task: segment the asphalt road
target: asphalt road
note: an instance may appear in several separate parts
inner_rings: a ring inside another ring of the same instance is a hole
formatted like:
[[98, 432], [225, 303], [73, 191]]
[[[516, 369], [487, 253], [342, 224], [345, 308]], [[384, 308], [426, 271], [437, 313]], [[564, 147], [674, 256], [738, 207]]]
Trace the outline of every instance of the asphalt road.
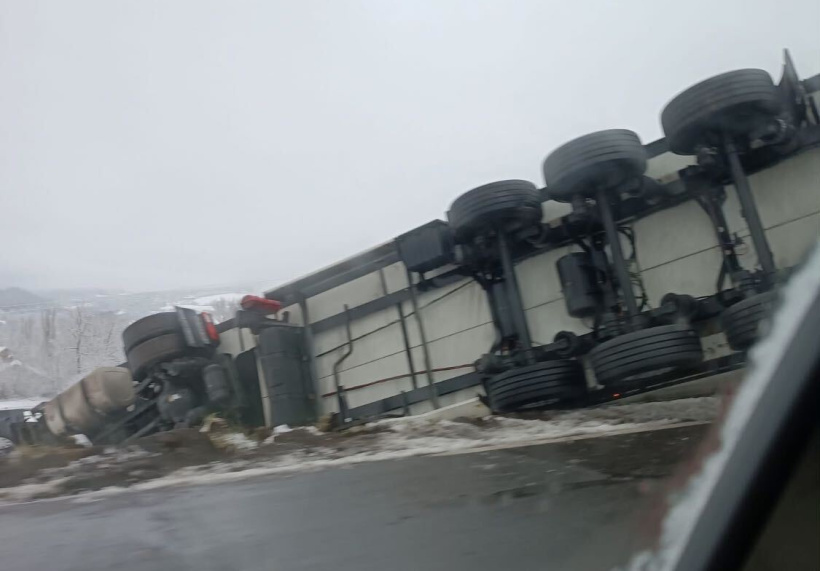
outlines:
[[89, 502], [70, 498], [0, 507], [0, 568], [10, 571], [253, 570], [278, 571], [305, 570], [379, 571], [428, 570], [603, 570], [624, 562], [632, 551], [645, 545], [651, 535], [666, 479], [700, 439], [706, 428], [700, 426], [478, 453], [377, 462], [286, 476], [270, 476], [228, 484], [177, 487], [120, 494]]

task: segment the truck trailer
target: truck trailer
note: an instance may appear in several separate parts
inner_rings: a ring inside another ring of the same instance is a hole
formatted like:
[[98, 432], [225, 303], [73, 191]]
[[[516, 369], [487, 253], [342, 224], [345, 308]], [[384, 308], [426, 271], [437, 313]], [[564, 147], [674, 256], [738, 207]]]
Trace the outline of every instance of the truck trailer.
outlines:
[[787, 51], [779, 82], [760, 69], [734, 70], [705, 80], [677, 94], [660, 113], [665, 138], [644, 145], [635, 132], [620, 128], [585, 134], [545, 154], [542, 185], [522, 180], [495, 181], [465, 192], [449, 205], [444, 219], [434, 220], [357, 255], [256, 296], [247, 295], [233, 319], [215, 324], [208, 314], [183, 308], [147, 316], [133, 323], [122, 334], [127, 363], [97, 370], [10, 426], [15, 440], [30, 443], [82, 433], [94, 443], [120, 443], [156, 432], [199, 424], [212, 413], [249, 427], [325, 423], [338, 429], [388, 416], [415, 415], [478, 397], [494, 413], [588, 406], [740, 368], [777, 302], [777, 292], [820, 236], [820, 75], [800, 80]]

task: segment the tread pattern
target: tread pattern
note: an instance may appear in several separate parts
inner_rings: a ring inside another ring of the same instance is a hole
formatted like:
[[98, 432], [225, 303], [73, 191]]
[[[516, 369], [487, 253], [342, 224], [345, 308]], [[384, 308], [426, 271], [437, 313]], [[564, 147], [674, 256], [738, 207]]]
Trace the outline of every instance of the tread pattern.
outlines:
[[485, 230], [504, 228], [508, 230], [514, 230], [539, 223], [542, 217], [541, 196], [533, 183], [521, 180], [509, 180], [487, 184], [468, 191], [455, 200], [448, 211], [448, 219], [457, 240], [465, 241]]
[[547, 402], [556, 401], [564, 402], [582, 397], [586, 389], [586, 385], [582, 367], [576, 360], [553, 360], [506, 371], [487, 380], [485, 386], [491, 407], [495, 412], [509, 412]]
[[163, 312], [144, 317], [136, 321], [125, 328], [122, 334], [122, 338], [125, 352], [127, 353], [137, 345], [157, 336], [172, 333], [181, 332], [178, 316], [176, 312]]
[[637, 375], [665, 368], [676, 368], [696, 364], [704, 358], [699, 338], [696, 331], [687, 325], [667, 325], [647, 329], [619, 336], [595, 347], [589, 354], [590, 362], [599, 384], [610, 386], [629, 381]]
[[730, 347], [737, 351], [746, 350], [756, 342], [760, 336], [761, 325], [770, 317], [776, 297], [775, 292], [766, 292], [743, 300], [726, 309], [721, 316], [722, 325]]
[[133, 347], [127, 354], [128, 365], [135, 380], [140, 380], [148, 368], [161, 362], [170, 360], [183, 355], [188, 351], [188, 347], [181, 335], [172, 333], [152, 338]]
[[703, 81], [682, 92], [670, 101], [661, 113], [661, 122], [670, 150], [676, 154], [687, 155], [695, 154], [697, 144], [707, 144], [715, 140], [714, 134], [725, 130], [739, 135], [747, 133], [758, 120], [779, 115], [783, 105], [771, 76], [766, 71], [757, 69], [742, 69], [718, 75]]
[[629, 130], [621, 129], [614, 129], [592, 133], [573, 140], [556, 149], [545, 158], [543, 165], [543, 171], [550, 198], [561, 201], [567, 201], [575, 194], [592, 195], [598, 188], [615, 189], [629, 180], [643, 175], [647, 167], [647, 153], [637, 134]]

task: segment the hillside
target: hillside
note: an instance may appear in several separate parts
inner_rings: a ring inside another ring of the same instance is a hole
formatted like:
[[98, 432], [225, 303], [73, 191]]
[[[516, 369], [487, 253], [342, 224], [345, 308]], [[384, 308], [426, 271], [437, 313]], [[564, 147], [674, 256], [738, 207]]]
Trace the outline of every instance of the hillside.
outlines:
[[15, 287], [0, 289], [0, 309], [46, 303], [50, 300], [23, 289]]

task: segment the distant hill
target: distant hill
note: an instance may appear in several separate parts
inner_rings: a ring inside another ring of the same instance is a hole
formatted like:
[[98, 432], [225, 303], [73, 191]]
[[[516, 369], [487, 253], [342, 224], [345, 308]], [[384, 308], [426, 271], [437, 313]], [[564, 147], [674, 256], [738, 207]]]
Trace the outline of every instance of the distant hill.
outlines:
[[15, 287], [10, 288], [0, 289], [0, 309], [18, 306], [23, 306], [35, 304], [47, 303], [50, 300], [23, 289]]
[[12, 313], [19, 314], [38, 313], [47, 307], [59, 310], [69, 310], [81, 305], [95, 312], [113, 312], [131, 319], [135, 319], [160, 311], [168, 311], [176, 305], [189, 306], [199, 306], [200, 311], [209, 311], [220, 321], [233, 315], [240, 299], [247, 293], [259, 295], [271, 285], [255, 283], [229, 286], [138, 292], [96, 288], [39, 290], [35, 293], [18, 288], [0, 289], [0, 313]]

